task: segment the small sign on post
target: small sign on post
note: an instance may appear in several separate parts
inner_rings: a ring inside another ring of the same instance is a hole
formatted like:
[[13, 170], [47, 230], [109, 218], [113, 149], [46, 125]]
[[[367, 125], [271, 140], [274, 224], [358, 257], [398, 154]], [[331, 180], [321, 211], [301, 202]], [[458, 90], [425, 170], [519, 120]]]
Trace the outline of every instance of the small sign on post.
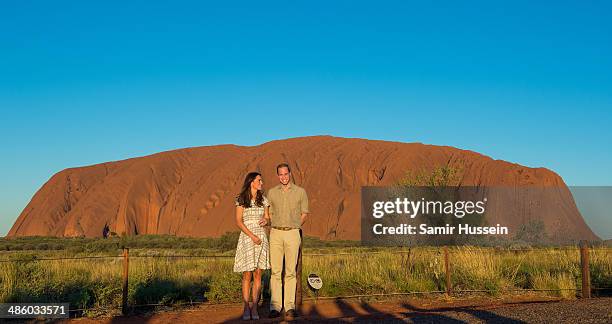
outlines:
[[307, 281], [310, 289], [314, 292], [315, 296], [315, 303], [316, 303], [318, 296], [318, 292], [322, 287], [323, 283], [321, 278], [317, 275], [311, 272], [308, 276]]

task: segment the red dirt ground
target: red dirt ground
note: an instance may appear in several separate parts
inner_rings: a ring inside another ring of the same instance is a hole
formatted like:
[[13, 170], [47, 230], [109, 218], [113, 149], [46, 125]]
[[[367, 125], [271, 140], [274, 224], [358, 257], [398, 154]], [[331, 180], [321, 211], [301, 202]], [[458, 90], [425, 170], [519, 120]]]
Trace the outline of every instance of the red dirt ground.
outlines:
[[[549, 323], [553, 322], [564, 323], [586, 322], [591, 323], [612, 323], [612, 298], [598, 298], [563, 301], [555, 298], [528, 296], [521, 297], [453, 299], [404, 298], [380, 301], [348, 300], [326, 300], [315, 303], [311, 301], [305, 302], [301, 310], [301, 317], [289, 322], [362, 323], [473, 323]], [[198, 307], [180, 310], [124, 317], [88, 318], [66, 320], [61, 323], [83, 324], [96, 323], [238, 323], [247, 323], [239, 318], [243, 307], [239, 304], [224, 305], [203, 305]], [[268, 319], [266, 307], [260, 307], [261, 320], [248, 322], [267, 323], [283, 322], [282, 318], [278, 319]]]

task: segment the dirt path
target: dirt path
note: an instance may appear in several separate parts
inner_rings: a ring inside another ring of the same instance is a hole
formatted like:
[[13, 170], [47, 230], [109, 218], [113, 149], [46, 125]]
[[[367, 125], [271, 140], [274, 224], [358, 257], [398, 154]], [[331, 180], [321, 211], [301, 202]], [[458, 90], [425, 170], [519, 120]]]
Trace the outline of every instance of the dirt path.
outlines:
[[[548, 298], [523, 298], [519, 300], [497, 299], [441, 300], [403, 299], [371, 302], [342, 300], [322, 301], [315, 303], [305, 303], [301, 311], [302, 317], [289, 322], [302, 323], [313, 322], [338, 323], [494, 323], [612, 323], [612, 297], [581, 300], [564, 301]], [[66, 321], [72, 324], [110, 323], [182, 323], [248, 323], [240, 320], [242, 305], [208, 305], [190, 309], [136, 316], [88, 319], [77, 319]], [[271, 320], [264, 316], [263, 319], [249, 323], [279, 323], [280, 319]], [[267, 315], [267, 311], [262, 308], [260, 314]]]

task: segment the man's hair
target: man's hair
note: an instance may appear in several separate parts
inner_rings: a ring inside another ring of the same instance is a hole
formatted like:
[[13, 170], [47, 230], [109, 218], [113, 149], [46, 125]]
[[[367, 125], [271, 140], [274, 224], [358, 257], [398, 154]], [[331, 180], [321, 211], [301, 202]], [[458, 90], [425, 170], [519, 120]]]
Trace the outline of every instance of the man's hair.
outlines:
[[280, 168], [284, 168], [285, 166], [290, 174], [291, 170], [288, 164], [286, 163], [282, 163], [276, 166], [278, 167], [276, 169], [277, 173], [278, 176], [279, 170]]

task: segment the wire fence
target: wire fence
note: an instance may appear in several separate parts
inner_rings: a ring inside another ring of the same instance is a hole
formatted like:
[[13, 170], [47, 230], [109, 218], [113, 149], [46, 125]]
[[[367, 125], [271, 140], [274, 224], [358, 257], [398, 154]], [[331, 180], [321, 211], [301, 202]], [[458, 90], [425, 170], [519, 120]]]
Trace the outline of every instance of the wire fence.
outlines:
[[[103, 255], [87, 256], [65, 257], [56, 257], [50, 258], [31, 256], [24, 258], [0, 259], [0, 263], [13, 262], [47, 261], [60, 260], [98, 259], [123, 258], [122, 254], [118, 255]], [[202, 259], [225, 258], [231, 259], [235, 257], [234, 255], [222, 254], [192, 255], [173, 254], [147, 255], [131, 254], [129, 258], [189, 258]], [[545, 247], [547, 248], [497, 249], [491, 249], [490, 252], [503, 253], [537, 252], [544, 251], [571, 251], [575, 252], [579, 251], [579, 247]], [[378, 251], [358, 251], [346, 252], [324, 253], [303, 253], [303, 257], [336, 256], [384, 254], [390, 252], [383, 250]], [[444, 247], [434, 248], [429, 248], [415, 247], [417, 248], [406, 250], [393, 250], [393, 254], [408, 254], [417, 252], [436, 252], [441, 253]], [[129, 249], [133, 252], [146, 251], [151, 251], [148, 249], [140, 249]], [[612, 247], [599, 247], [596, 249], [612, 251]]]
[[[448, 247], [426, 248], [416, 247], [405, 250], [392, 250], [393, 255], [411, 254], [417, 252], [431, 252], [438, 253], [444, 256], [444, 274], [446, 281], [446, 289], [442, 290], [376, 293], [335, 296], [325, 296], [313, 298], [303, 298], [302, 293], [303, 278], [301, 274], [301, 257], [356, 256], [363, 256], [375, 254], [390, 253], [384, 250], [374, 251], [369, 250], [331, 253], [300, 253], [300, 259], [298, 263], [298, 278], [302, 278], [298, 283], [296, 299], [296, 304], [301, 304], [303, 300], [324, 299], [342, 299], [372, 297], [402, 296], [430, 294], [444, 294], [448, 295], [468, 293], [494, 293], [498, 291], [489, 289], [453, 289], [450, 251], [454, 249]], [[123, 264], [122, 287], [122, 304], [121, 311], [125, 314], [131, 309], [146, 307], [169, 306], [163, 303], [152, 303], [128, 305], [129, 260], [147, 258], [184, 259], [233, 259], [235, 255], [223, 254], [195, 255], [169, 254], [165, 255], [159, 254], [155, 255], [129, 254], [130, 249], [124, 248], [122, 255], [104, 255], [61, 257], [39, 257], [31, 256], [24, 258], [2, 259], [0, 263], [30, 262], [47, 261], [96, 259], [121, 259]], [[504, 289], [506, 291], [517, 291], [521, 292], [532, 291], [539, 292], [572, 291], [581, 292], [580, 297], [590, 299], [592, 291], [611, 291], [612, 287], [591, 287], [589, 255], [591, 248], [589, 248], [584, 240], [579, 247], [570, 247], [506, 249], [491, 249], [486, 251], [498, 253], [522, 253], [548, 251], [563, 251], [580, 252], [581, 278], [581, 288], [573, 288], [541, 289], [530, 288]], [[190, 301], [188, 302], [174, 302], [172, 306], [184, 306], [204, 304], [210, 303], [205, 301]], [[117, 307], [103, 307], [96, 308], [100, 310], [117, 310]], [[612, 252], [612, 248], [606, 247], [597, 247], [607, 253]], [[88, 309], [78, 308], [69, 311], [78, 313]], [[135, 249], [131, 252], [150, 251], [146, 249]], [[215, 305], [223, 305], [216, 302]]]

